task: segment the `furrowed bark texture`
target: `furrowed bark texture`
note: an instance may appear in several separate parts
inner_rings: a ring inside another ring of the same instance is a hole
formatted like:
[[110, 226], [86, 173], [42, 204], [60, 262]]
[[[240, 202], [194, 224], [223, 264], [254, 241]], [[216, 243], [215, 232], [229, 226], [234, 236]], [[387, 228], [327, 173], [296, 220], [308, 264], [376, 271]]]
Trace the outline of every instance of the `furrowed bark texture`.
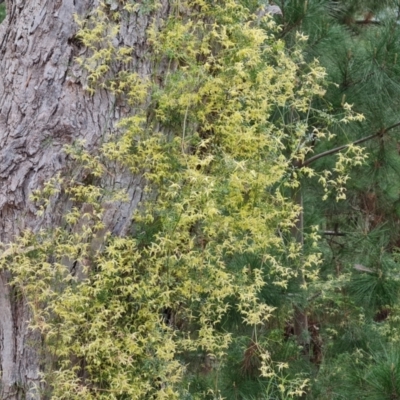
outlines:
[[[63, 150], [64, 146], [78, 139], [85, 139], [88, 150], [95, 150], [101, 143], [105, 135], [113, 131], [115, 121], [130, 112], [128, 107], [105, 90], [97, 91], [92, 97], [84, 89], [84, 77], [74, 61], [77, 55], [84, 55], [85, 49], [79, 48], [74, 39], [77, 29], [74, 19], [74, 14], [86, 17], [96, 5], [96, 0], [7, 0], [7, 17], [0, 27], [0, 241], [8, 243], [24, 229], [38, 230], [45, 227], [56, 226], [66, 205], [61, 197], [48, 208], [43, 217], [37, 218], [35, 205], [29, 201], [29, 195], [58, 173], [66, 172], [68, 159]], [[22, 301], [17, 298], [6, 282], [10, 279], [6, 270], [0, 274], [0, 358], [1, 376], [0, 399], [41, 399], [46, 397], [40, 391], [40, 338], [28, 330], [27, 324], [29, 311]], [[141, 188], [140, 177], [135, 178], [120, 171], [113, 171], [107, 185], [111, 188], [128, 188], [130, 202], [109, 207], [106, 219], [108, 229], [117, 234], [124, 234], [129, 227], [131, 215], [141, 198]], [[135, 14], [125, 19], [118, 39], [120, 43], [134, 48], [132, 66], [143, 75], [151, 74], [151, 66], [147, 58], [146, 31], [154, 16]], [[168, 13], [168, 0], [162, 0], [156, 17], [161, 18]]]

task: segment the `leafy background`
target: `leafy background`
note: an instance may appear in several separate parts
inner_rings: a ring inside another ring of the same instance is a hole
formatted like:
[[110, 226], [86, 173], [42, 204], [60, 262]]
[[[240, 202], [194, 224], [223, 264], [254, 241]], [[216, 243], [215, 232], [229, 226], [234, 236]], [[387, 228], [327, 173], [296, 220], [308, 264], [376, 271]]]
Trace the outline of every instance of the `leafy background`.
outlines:
[[6, 15], [6, 8], [4, 4], [3, 4], [1, 5], [0, 6], [0, 22], [3, 21]]

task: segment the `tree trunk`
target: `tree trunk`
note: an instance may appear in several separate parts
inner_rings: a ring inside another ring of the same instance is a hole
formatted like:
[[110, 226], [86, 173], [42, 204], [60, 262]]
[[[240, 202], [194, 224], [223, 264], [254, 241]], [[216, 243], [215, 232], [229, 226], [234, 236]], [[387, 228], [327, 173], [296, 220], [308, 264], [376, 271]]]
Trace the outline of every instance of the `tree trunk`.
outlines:
[[[7, 0], [7, 17], [0, 27], [0, 199], [0, 240], [4, 243], [10, 242], [25, 229], [37, 230], [57, 225], [66, 206], [61, 196], [48, 208], [42, 217], [37, 217], [35, 205], [29, 200], [29, 195], [58, 173], [66, 172], [68, 158], [63, 151], [64, 146], [78, 139], [84, 139], [88, 150], [95, 150], [105, 134], [114, 131], [115, 121], [130, 112], [124, 101], [118, 101], [108, 92], [102, 89], [90, 96], [84, 89], [84, 77], [74, 61], [75, 57], [85, 52], [74, 40], [77, 29], [73, 15], [87, 16], [96, 5], [95, 0]], [[40, 342], [38, 336], [27, 329], [29, 310], [7, 284], [9, 277], [7, 271], [3, 271], [0, 277], [0, 331], [1, 399], [37, 399], [44, 398], [40, 392]], [[130, 201], [108, 209], [106, 218], [107, 228], [116, 234], [124, 234], [129, 226], [131, 215], [141, 198], [140, 178], [117, 171], [107, 183], [111, 188], [127, 187]], [[146, 31], [152, 20], [152, 16], [138, 13], [125, 18], [118, 37], [120, 43], [134, 48], [132, 66], [143, 75], [151, 72], [151, 63], [144, 55], [147, 48]], [[168, 14], [168, 0], [163, 0], [160, 8], [156, 11], [159, 17]]]

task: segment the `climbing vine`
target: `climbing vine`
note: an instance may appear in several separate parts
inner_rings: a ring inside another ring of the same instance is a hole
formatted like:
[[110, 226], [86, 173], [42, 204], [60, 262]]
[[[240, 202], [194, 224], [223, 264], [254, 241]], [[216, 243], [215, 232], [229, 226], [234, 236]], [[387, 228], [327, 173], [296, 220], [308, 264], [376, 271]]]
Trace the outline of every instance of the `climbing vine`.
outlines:
[[[103, 219], [106, 192], [98, 185], [79, 182], [70, 177], [57, 177], [31, 198], [43, 209], [57, 192], [65, 191], [74, 205], [64, 219], [64, 225], [49, 232], [27, 233], [3, 253], [2, 266], [12, 270], [15, 285], [32, 308], [31, 326], [42, 333], [50, 360], [43, 377], [56, 399], [177, 399], [224, 398], [218, 378], [227, 363], [230, 349], [240, 343], [251, 341], [259, 377], [275, 384], [265, 387], [265, 399], [275, 389], [283, 399], [301, 396], [307, 387], [307, 377], [293, 375], [289, 382], [283, 372], [288, 366], [272, 359], [269, 338], [265, 333], [277, 307], [267, 302], [265, 292], [283, 290], [300, 274], [307, 274], [310, 280], [317, 279], [320, 256], [316, 250], [306, 251], [290, 237], [301, 207], [290, 199], [290, 191], [316, 172], [302, 163], [313, 150], [312, 141], [330, 139], [329, 127], [336, 121], [333, 117], [313, 109], [313, 99], [324, 95], [324, 71], [316, 61], [306, 64], [301, 50], [304, 37], [299, 36], [297, 46], [289, 51], [277, 36], [279, 28], [268, 14], [260, 20], [256, 15], [256, 3], [235, 0], [213, 1], [172, 1], [170, 16], [162, 21], [154, 20], [148, 32], [148, 41], [154, 69], [153, 76], [142, 76], [130, 67], [129, 59], [132, 49], [115, 45], [121, 20], [129, 13], [153, 12], [156, 7], [149, 2], [103, 1], [81, 25], [80, 39], [91, 53], [79, 62], [88, 75], [87, 90], [94, 91], [101, 86], [126, 99], [133, 111], [131, 116], [121, 120], [116, 133], [108, 139], [98, 154], [90, 154], [81, 142], [65, 149], [78, 165], [100, 179], [110, 163], [118, 163], [132, 174], [143, 176], [146, 198], [132, 217], [132, 233], [125, 237], [114, 237], [107, 232]], [[325, 171], [318, 177], [328, 192], [333, 188], [343, 197], [347, 166], [361, 163], [365, 156], [355, 145], [339, 157], [336, 172]], [[227, 329], [226, 321], [233, 312], [240, 316], [240, 328]], [[208, 386], [196, 386], [194, 377], [206, 373], [210, 378]], [[346, 121], [362, 118], [348, 108], [340, 118]], [[311, 249], [319, 238], [314, 229], [306, 237]], [[121, 198], [121, 192], [108, 196], [107, 201]]]

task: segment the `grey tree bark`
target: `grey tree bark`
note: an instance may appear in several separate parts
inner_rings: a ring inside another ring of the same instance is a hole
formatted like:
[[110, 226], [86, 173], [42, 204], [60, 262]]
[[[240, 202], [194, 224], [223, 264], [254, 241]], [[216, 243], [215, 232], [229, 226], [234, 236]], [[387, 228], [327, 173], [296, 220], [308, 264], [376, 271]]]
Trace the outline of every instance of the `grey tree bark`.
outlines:
[[[56, 174], [65, 171], [68, 159], [63, 150], [64, 146], [78, 139], [85, 139], [88, 150], [95, 150], [100, 143], [105, 132], [113, 133], [115, 122], [130, 111], [123, 102], [119, 102], [106, 90], [100, 90], [90, 96], [84, 89], [84, 77], [74, 61], [75, 57], [86, 50], [76, 45], [75, 37], [77, 30], [74, 14], [86, 17], [96, 5], [96, 0], [7, 0], [7, 17], [0, 27], [0, 242], [9, 243], [25, 229], [36, 230], [59, 223], [64, 206], [61, 197], [50, 206], [42, 217], [37, 217], [35, 205], [30, 202], [29, 195]], [[40, 339], [28, 329], [29, 310], [8, 285], [9, 277], [7, 271], [2, 271], [0, 277], [0, 358], [1, 376], [0, 399], [44, 399], [40, 391], [40, 370], [41, 366]], [[137, 13], [125, 18], [118, 39], [120, 43], [134, 48], [132, 66], [143, 75], [151, 74], [151, 65], [145, 55], [147, 50], [146, 30], [154, 16]], [[128, 189], [130, 202], [108, 208], [106, 220], [108, 229], [117, 234], [124, 234], [129, 227], [131, 215], [141, 198], [140, 177], [133, 177], [120, 171], [116, 171], [115, 177], [106, 182], [112, 188], [124, 187]], [[161, 17], [168, 13], [168, 0], [162, 0], [156, 16]]]

